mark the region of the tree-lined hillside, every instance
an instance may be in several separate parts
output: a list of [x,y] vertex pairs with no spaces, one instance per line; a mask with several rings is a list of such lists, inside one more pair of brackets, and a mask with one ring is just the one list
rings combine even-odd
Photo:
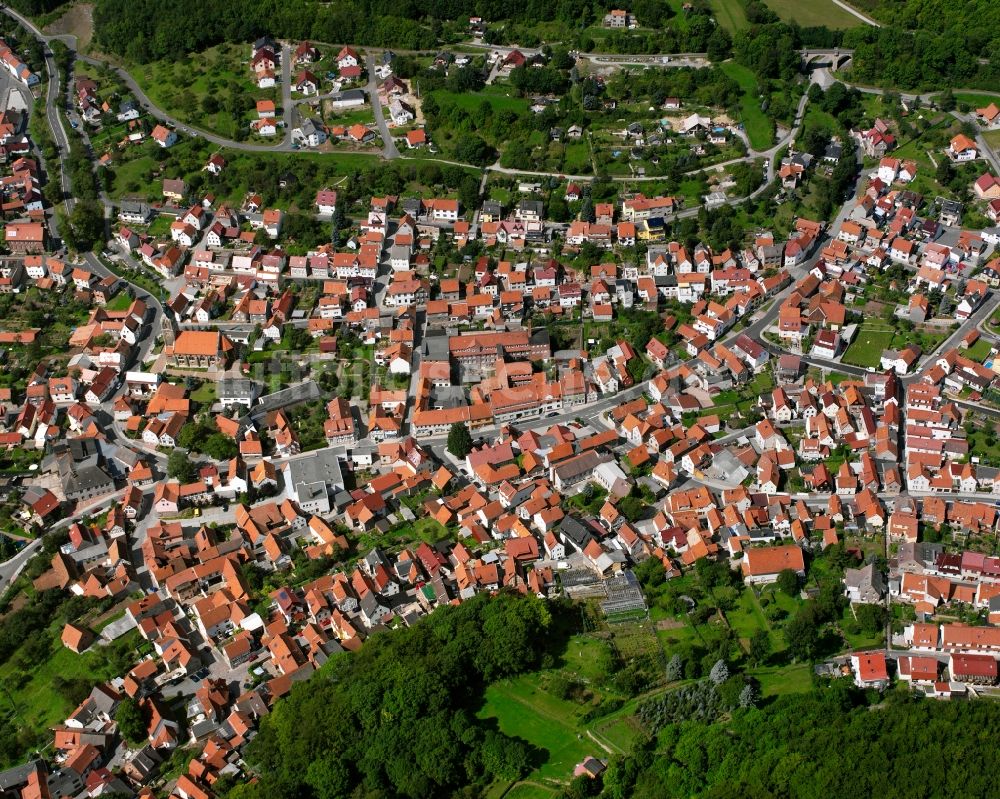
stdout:
[[785,696],[763,709],[736,710],[730,724],[681,723],[661,730],[658,749],[647,748],[613,765],[605,777],[603,796],[607,799],[664,799],[668,797],[757,798],[781,796],[791,799],[852,799],[856,797],[990,797],[996,794],[994,773],[999,760],[994,742],[1000,733],[1000,708],[990,701],[944,703],[893,694],[873,707],[843,681],[818,692]]
[[359,652],[335,656],[317,676],[297,686],[262,723],[260,733],[247,750],[247,756],[260,781],[234,789],[230,796],[242,799],[329,799],[350,796],[446,797],[468,785],[481,788],[495,779],[515,779],[528,770],[532,755],[531,746],[509,737],[475,716],[487,683],[539,667],[550,640],[548,607],[533,596],[502,594],[494,598],[482,594],[458,607],[442,608],[413,627],[373,635]]

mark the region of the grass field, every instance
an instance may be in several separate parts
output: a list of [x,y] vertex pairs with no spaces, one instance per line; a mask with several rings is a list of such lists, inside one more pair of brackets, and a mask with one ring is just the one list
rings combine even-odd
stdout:
[[[495,719],[500,731],[529,741],[538,751],[534,771],[507,796],[541,797],[553,794],[571,779],[574,766],[588,755],[607,757],[610,752],[628,752],[640,730],[634,716],[639,699],[630,700],[608,714],[587,722],[585,716],[601,703],[610,699],[622,701],[626,698],[607,685],[606,665],[610,641],[621,657],[627,660],[654,648],[658,654],[660,645],[648,622],[642,625],[630,624],[611,625],[600,633],[579,633],[570,636],[556,663],[549,669],[493,684],[487,690],[484,704],[476,716],[482,719]],[[566,679],[577,688],[564,699],[552,692],[553,679]],[[488,792],[487,797],[498,797],[506,786],[496,784]],[[663,689],[651,686],[654,691]]]
[[671,19],[671,24],[679,30],[683,32],[689,30],[689,25],[687,15],[684,11],[683,7],[686,0],[666,0],[673,10],[674,15]]
[[[135,67],[130,71],[154,103],[180,120],[230,138],[234,137],[238,129],[247,125],[252,116],[236,117],[211,102],[237,89],[246,92],[255,99],[266,98],[280,102],[280,95],[277,89],[258,90],[253,80],[248,61],[248,48],[242,44],[222,44],[186,58],[169,59]],[[204,104],[209,97],[209,105]]]
[[[59,622],[40,634],[51,638],[50,654],[26,672],[19,672],[13,657],[0,667],[0,685],[4,686],[3,712],[15,708],[19,724],[34,731],[45,731],[64,720],[75,706],[71,701],[53,687],[57,678],[69,682],[77,680],[91,684],[116,676],[110,668],[104,652],[98,646],[79,655],[62,646],[59,639],[63,623]],[[136,647],[143,642],[137,631],[132,631],[119,641],[118,647]]]
[[[794,21],[803,27],[825,26],[832,29],[845,29],[864,24],[861,20],[829,0],[764,0],[765,4],[784,20],[789,22]],[[728,3],[736,0],[723,0]]]
[[494,111],[509,110],[519,113],[526,113],[530,103],[526,99],[513,96],[513,90],[497,85],[484,87],[482,91],[474,93],[456,93],[444,90],[438,90],[432,93],[439,103],[452,102],[464,110],[472,112],[478,109],[484,100],[488,100]]
[[206,404],[210,404],[214,402],[217,396],[216,387],[216,383],[209,381],[205,381],[199,388],[190,394],[190,399],[195,402]]
[[564,171],[570,174],[582,174],[591,172],[592,168],[589,144],[584,141],[566,143],[564,153]]
[[550,799],[556,795],[556,791],[539,785],[527,783],[519,783],[504,795],[504,799]]
[[819,128],[825,130],[833,135],[839,134],[840,126],[830,113],[824,111],[815,104],[808,104],[806,112],[803,121],[803,126],[807,128]]
[[965,350],[964,353],[967,357],[981,363],[984,361],[991,351],[991,343],[986,339],[980,338],[973,346]]
[[[783,20],[787,22],[796,21],[801,27],[825,26],[832,29],[845,29],[864,24],[861,20],[838,6],[831,0],[763,0],[764,4],[776,13]],[[730,33],[749,27],[742,0],[709,0],[709,4],[718,23]]]
[[994,439],[992,444],[988,444],[984,430],[978,429],[967,436],[970,452],[980,458],[980,463],[985,466],[994,466],[1000,463],[1000,444]]
[[827,378],[832,384],[837,385],[845,381],[853,379],[852,377],[846,374],[838,372],[831,372],[827,374]]
[[844,363],[864,367],[879,366],[882,351],[890,347],[893,339],[893,331],[888,329],[882,330],[875,330],[862,328],[844,354],[842,359]]
[[[658,630],[658,635],[668,658],[676,651],[683,651],[690,643],[710,648],[723,636],[726,621],[745,648],[754,633],[762,628],[769,632],[772,656],[770,664],[747,669],[747,673],[760,680],[762,693],[764,697],[809,690],[812,681],[809,664],[785,663],[787,644],[782,631],[784,620],[796,612],[802,603],[799,598],[786,595],[774,586],[767,586],[761,589],[760,598],[752,587],[743,588],[733,607],[726,611],[724,622],[715,617],[705,623],[693,627],[690,616],[684,614],[673,619],[673,625]],[[618,746],[632,741],[636,733],[629,728],[629,717],[623,711],[594,726],[594,730],[604,736],[606,740]],[[774,622],[768,621],[761,602],[781,608],[785,617]],[[664,615],[655,606],[651,615],[663,623]]]
[[[224,148],[218,151],[227,160],[227,169],[239,170],[238,174],[246,177],[242,183],[233,185],[227,195],[217,194],[217,202],[242,202],[257,169],[276,174],[288,169],[301,175],[299,194],[311,198],[317,189],[324,185],[332,184],[354,171],[364,172],[387,167],[376,152],[260,152],[250,153]],[[153,154],[155,145],[148,144],[142,153],[133,153],[134,159],[116,163],[114,170],[114,185],[111,191],[112,197],[136,196],[151,200],[161,200],[161,184],[157,174],[160,166]],[[188,179],[195,174],[200,174],[204,160],[216,149],[206,145],[203,139],[184,139],[169,151],[174,164],[178,164],[181,168],[173,167],[166,177],[176,176]],[[408,167],[434,164],[439,170],[440,164],[418,155],[404,158]],[[281,200],[289,195],[265,196],[266,201],[281,207]],[[308,173],[302,171],[302,165],[309,162]],[[474,168],[468,167],[469,173],[479,173]]]
[[165,237],[170,235],[170,229],[174,219],[166,215],[161,215],[154,218],[148,227],[147,232],[150,236],[157,237]]
[[714,405],[706,410],[707,414],[718,415],[723,422],[729,417],[738,412],[742,414],[748,412],[756,402],[758,397],[772,389],[774,385],[773,378],[769,370],[757,375],[745,386],[738,391],[734,390],[722,391],[713,398]]
[[994,130],[992,131],[987,131],[983,133],[983,137],[992,148],[1000,147],[1000,130]]
[[626,752],[630,751],[637,737],[642,729],[641,723],[634,717],[637,703],[633,700],[618,711],[593,723],[591,729],[595,735],[612,746]]
[[495,718],[501,731],[509,735],[522,738],[541,750],[544,761],[529,778],[568,781],[575,765],[588,755],[599,755],[603,752],[594,742],[582,737],[577,727],[576,718],[579,707],[571,702],[559,700],[541,690],[535,683],[535,678],[529,676],[494,684],[487,689],[485,705],[478,715],[482,718]]
[[[841,628],[841,632],[849,647],[853,650],[859,650],[879,647],[883,645],[884,637],[882,634],[871,635],[861,631],[856,632],[852,632],[845,628]],[[845,610],[844,618],[847,620],[851,618],[851,611],[849,608]]]
[[719,24],[726,30],[731,33],[747,27],[748,23],[741,0],[710,0],[710,5]]
[[773,667],[760,667],[749,672],[761,683],[761,695],[765,697],[805,692],[810,690],[812,683],[811,665],[803,663]]
[[965,103],[974,108],[986,107],[992,102],[1000,105],[1000,95],[992,94],[984,94],[974,93],[958,92],[953,95],[958,103]]
[[432,544],[444,539],[448,538],[448,532],[446,528],[435,519],[425,517],[417,520],[413,525],[415,534],[422,540]]
[[135,194],[144,198],[151,199],[160,196],[160,192],[156,190],[146,178],[158,165],[150,155],[144,155],[126,162],[117,163],[114,168],[114,181],[111,193],[113,197],[117,198]]
[[105,310],[113,312],[116,311],[124,311],[130,306],[133,301],[132,297],[125,291],[120,291],[112,300],[105,305]]
[[727,62],[721,65],[723,70],[738,83],[743,91],[743,96],[740,107],[740,117],[753,148],[759,150],[767,149],[773,142],[773,124],[760,108],[759,89],[756,78],[749,69],[734,62]]
[[324,117],[325,121],[331,126],[341,125],[347,127],[357,124],[362,124],[368,126],[374,126],[374,113],[370,106],[364,106],[362,107],[345,113],[337,114],[332,113]]

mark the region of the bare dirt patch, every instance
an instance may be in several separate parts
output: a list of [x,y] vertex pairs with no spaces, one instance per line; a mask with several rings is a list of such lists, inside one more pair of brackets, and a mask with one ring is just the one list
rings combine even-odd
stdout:
[[49,35],[71,34],[77,37],[77,48],[79,52],[87,53],[93,36],[93,3],[77,3],[68,8],[56,21],[45,27],[44,32]]

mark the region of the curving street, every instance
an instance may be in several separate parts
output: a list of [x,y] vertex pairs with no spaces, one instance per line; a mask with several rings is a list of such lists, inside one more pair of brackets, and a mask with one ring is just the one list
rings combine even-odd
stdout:
[[[190,135],[196,135],[218,146],[248,152],[294,152],[291,141],[291,129],[294,123],[294,108],[297,102],[291,99],[291,52],[287,44],[282,47],[282,85],[285,134],[280,144],[266,144],[235,141],[177,119],[155,105],[127,70],[76,52],[76,39],[72,34],[46,35],[30,21],[15,11],[5,7],[2,11],[29,29],[43,44],[57,39],[67,45],[77,58],[89,64],[109,67],[114,70],[148,113],[156,119]],[[578,58],[607,65],[647,65],[653,63],[664,66],[689,66],[688,61],[703,60],[708,63],[706,53],[686,53],[643,55],[620,55],[596,53],[579,53]],[[379,101],[374,73],[374,58],[371,50],[365,50],[369,79],[366,88],[373,111],[376,124],[384,143],[382,151],[354,154],[391,160],[405,157],[399,151],[386,121]],[[768,160],[768,182],[773,178],[771,161],[777,152],[794,140],[800,129],[807,98],[803,94],[792,128],[788,134],[766,150],[753,150],[744,136],[740,136],[748,146],[747,156],[724,163],[763,158]],[[501,167],[498,162],[483,168],[487,172],[578,180],[592,180],[594,175],[574,175],[556,171],[535,171]],[[852,50],[838,48],[829,50],[815,49],[801,51],[805,61],[821,56],[850,57]],[[610,178],[616,182],[645,182],[662,181],[662,176],[615,175]],[[468,43],[474,47],[506,53],[518,48],[527,55],[537,53],[538,49]],[[829,77],[822,68],[812,71],[809,82],[825,85]],[[470,168],[479,168],[472,165],[456,161],[422,156],[421,160]],[[50,88],[49,121],[53,127],[62,124],[51,103],[53,95]],[[762,192],[758,191],[746,198],[736,198],[727,202],[738,203],[753,198]],[[53,62],[49,67],[50,74],[56,74]]]

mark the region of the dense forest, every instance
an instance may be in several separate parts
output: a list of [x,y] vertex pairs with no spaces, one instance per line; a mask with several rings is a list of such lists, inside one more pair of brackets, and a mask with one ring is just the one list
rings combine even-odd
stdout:
[[822,28],[804,28],[782,22],[774,12],[763,3],[752,0],[745,4],[745,12],[751,27],[735,34],[733,45],[735,59],[752,69],[761,79],[788,78],[799,69],[796,50],[804,46],[822,48],[841,46],[856,50],[848,72],[852,81],[905,89],[968,88],[994,88],[1000,76],[1000,57],[996,56],[1000,16],[1000,4],[989,2],[951,3],[944,0],[926,0],[859,3],[863,7],[873,7],[878,18],[896,23],[877,28],[863,25],[843,31],[833,31]]
[[[993,48],[975,44],[965,33],[953,28],[909,32],[890,26],[879,28],[861,26],[845,32],[843,45],[855,50],[850,72],[851,78],[859,83],[871,83],[904,89],[927,89],[947,87],[966,88],[995,88],[1000,72],[1000,59]],[[986,63],[980,63],[979,56],[993,55]]]
[[[169,4],[154,0],[98,0],[94,14],[95,36],[101,47],[135,62],[143,62],[185,52],[201,50],[222,41],[247,41],[266,33],[278,37],[414,49],[430,49],[436,47],[445,21],[460,21],[476,14],[490,21],[504,19],[529,23],[556,20],[575,26],[583,19],[594,19],[596,9],[592,0],[511,0],[503,3],[484,0],[355,0],[349,3],[328,4],[310,0],[265,0],[208,5],[200,0],[175,0]],[[645,0],[646,13],[660,21],[673,13],[665,0]],[[699,26],[700,35],[709,36],[714,25]]]
[[21,13],[32,16],[47,13],[66,3],[66,0],[9,0],[9,5]]
[[317,676],[296,686],[265,720],[245,756],[259,776],[258,782],[232,789],[230,799],[330,799],[349,796],[445,797],[452,795],[475,796],[494,779],[515,779],[530,769],[534,754],[530,745],[502,734],[492,723],[474,717],[487,683],[541,666],[553,638],[549,606],[536,598],[504,593],[494,598],[483,594],[457,607],[442,608],[410,628],[374,634],[358,653],[334,656]]
[[659,735],[657,751],[648,746],[613,764],[605,776],[602,797],[609,799],[661,799],[672,797],[740,798],[787,797],[791,799],[834,799],[872,796],[913,799],[925,797],[996,797],[995,773],[1000,763],[996,742],[1000,733],[1000,707],[987,700],[945,703],[891,693],[877,705],[869,705],[844,679],[818,692],[782,697],[760,710],[751,708],[735,710],[731,722],[722,724],[686,723],[665,727]]

